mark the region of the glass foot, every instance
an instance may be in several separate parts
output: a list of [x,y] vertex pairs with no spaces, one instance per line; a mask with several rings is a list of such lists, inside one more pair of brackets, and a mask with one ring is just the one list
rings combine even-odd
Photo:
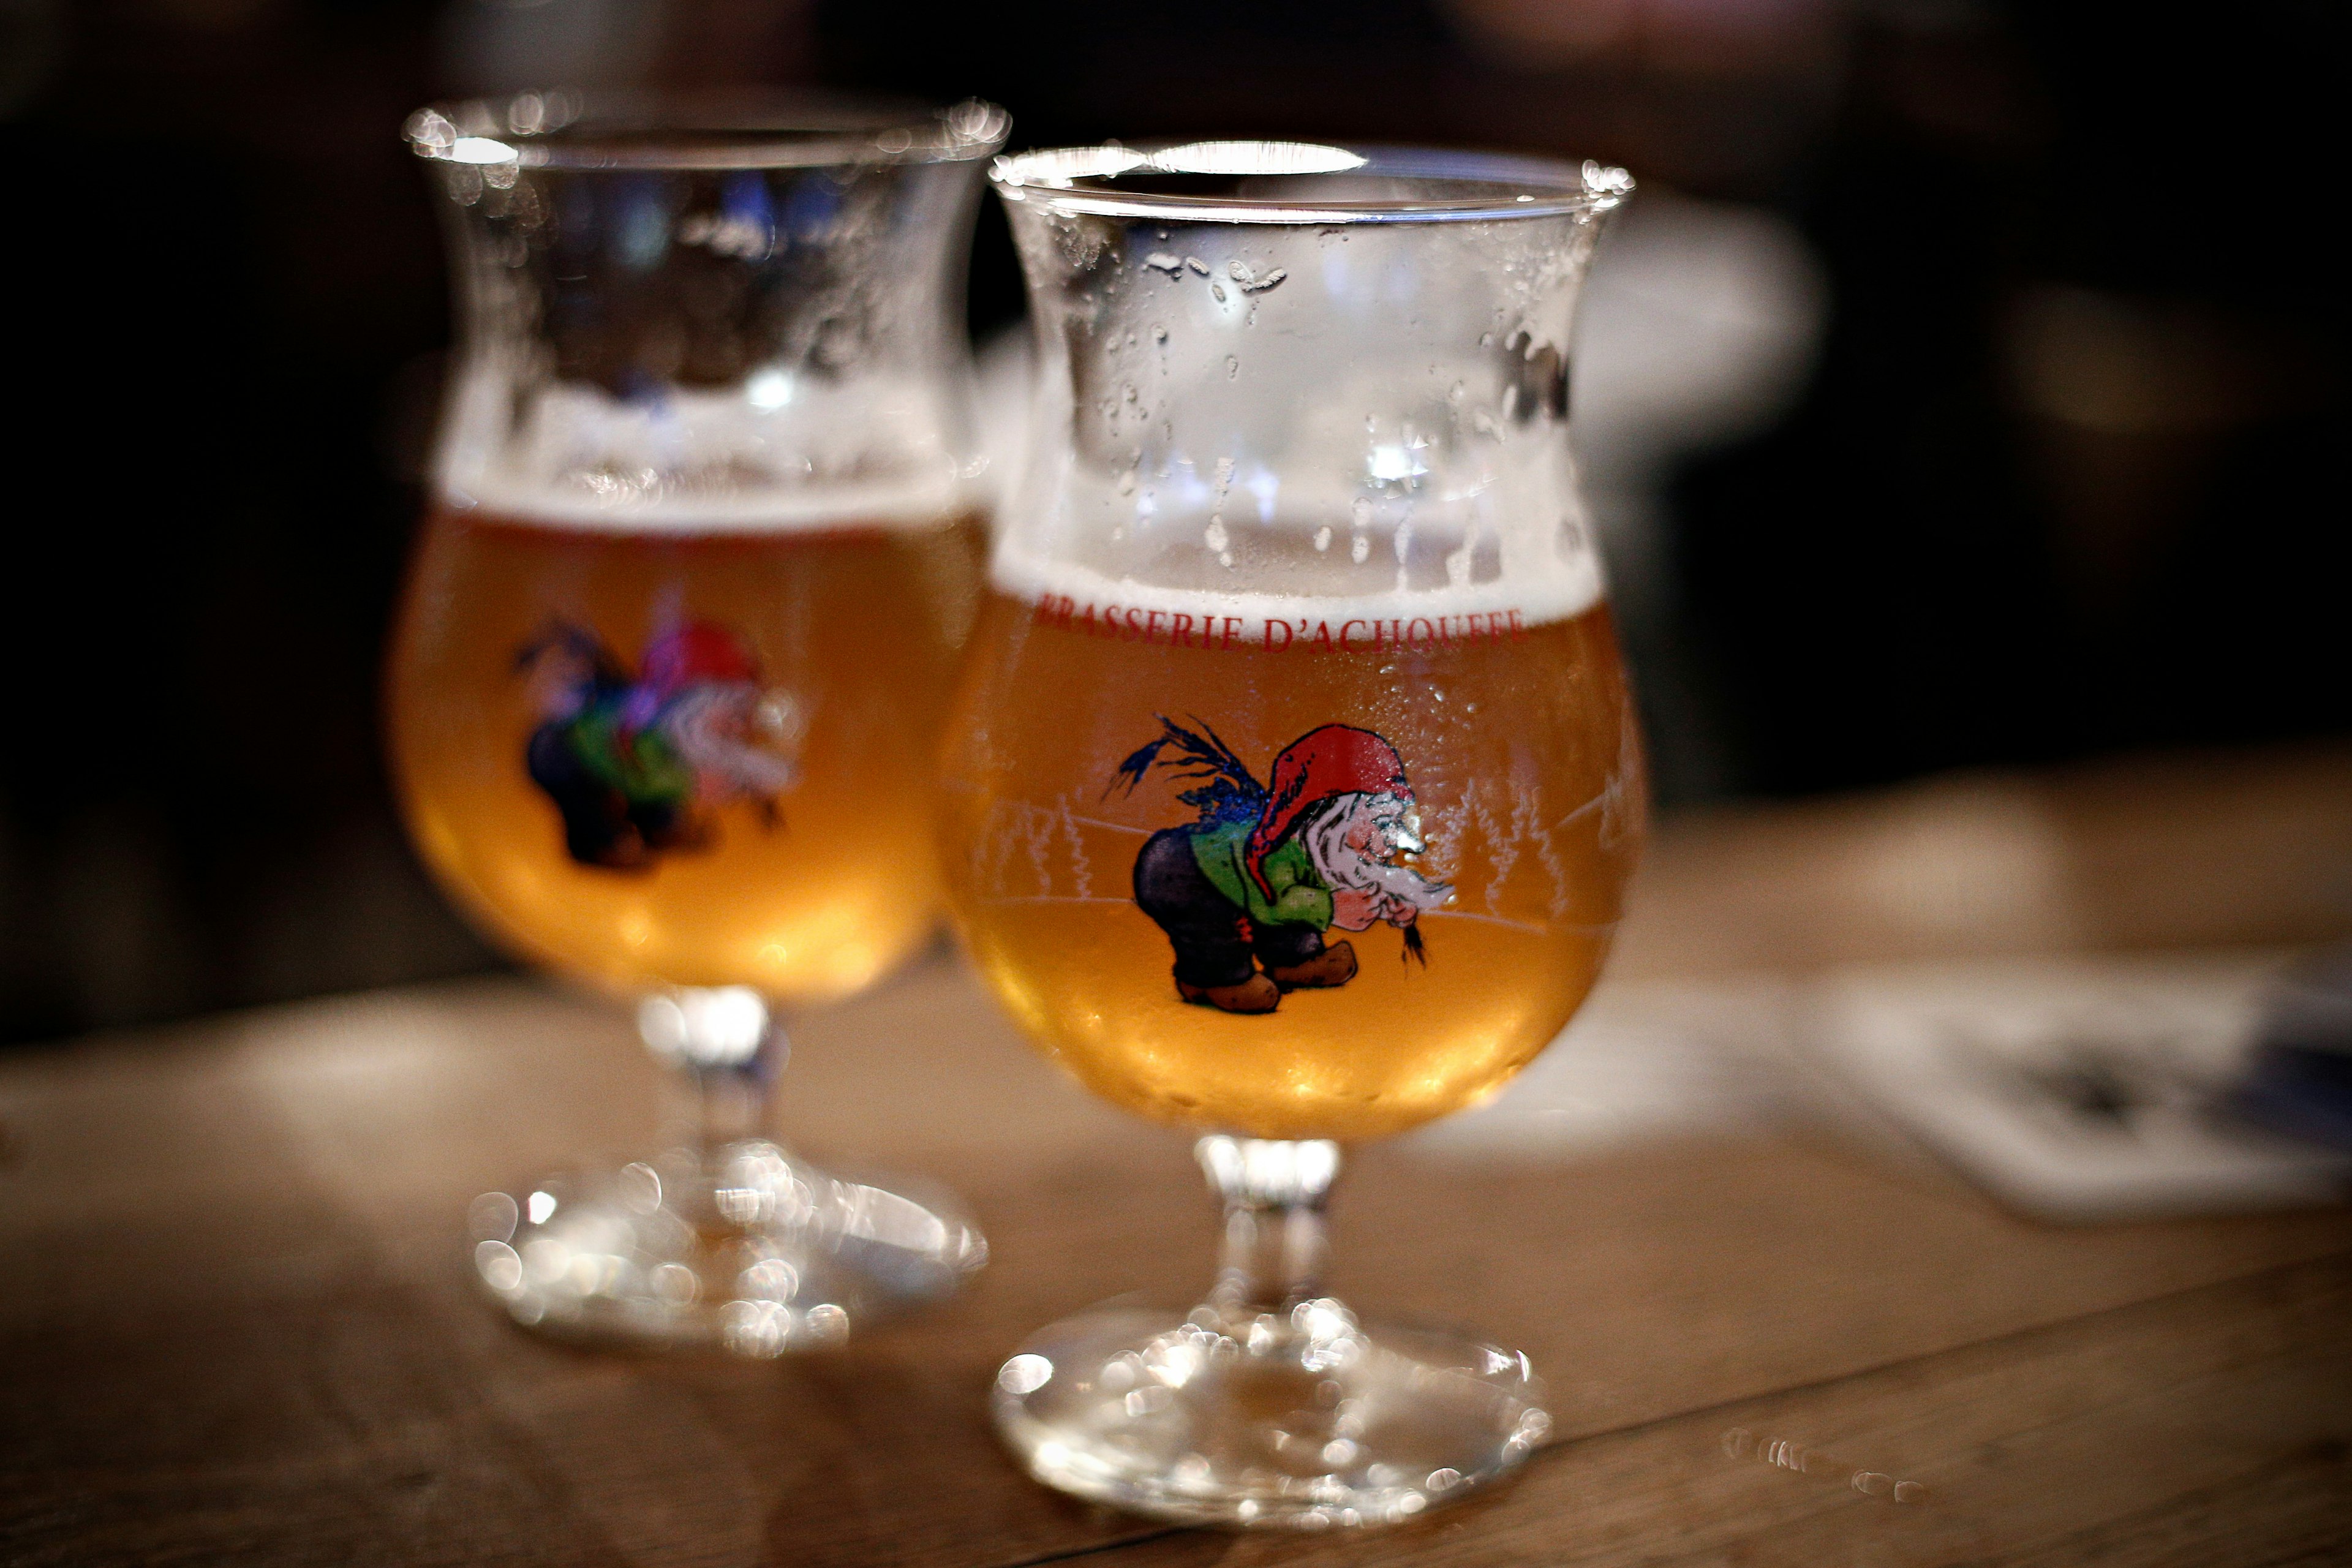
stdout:
[[1138,1513],[1188,1523],[1314,1530],[1401,1521],[1494,1478],[1517,1463],[1549,1429],[1540,1385],[1520,1355],[1449,1333],[1360,1326],[1339,1302],[1317,1299],[1279,1316],[1234,1317],[1206,1306],[1187,1316],[1132,1308],[1100,1308],[1045,1329],[1001,1368],[992,1402],[998,1429],[1036,1479],[1069,1493]]
[[522,1196],[487,1193],[472,1206],[476,1269],[488,1290],[519,1324],[554,1335],[657,1348],[712,1347],[755,1359],[839,1345],[856,1327],[950,1295],[987,1259],[984,1237],[946,1203],[832,1176],[792,1159],[773,1143],[753,1140],[541,1183]]

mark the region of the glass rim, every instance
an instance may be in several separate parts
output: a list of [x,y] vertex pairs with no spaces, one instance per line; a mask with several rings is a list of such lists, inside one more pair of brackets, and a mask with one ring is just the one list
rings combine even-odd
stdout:
[[[1579,163],[1532,155],[1414,147],[1269,141],[1192,141],[1042,149],[995,158],[988,175],[1007,202],[1031,202],[1061,214],[1179,221],[1304,225],[1481,221],[1610,212],[1630,196],[1635,184],[1625,170],[1587,159]],[[1117,181],[1136,176],[1193,175],[1247,177],[1273,182],[1342,174],[1427,184],[1428,195],[1339,201],[1324,195],[1197,195],[1122,186]],[[1491,187],[1488,191],[1465,193],[1465,184]]]
[[1000,153],[1012,123],[1003,108],[975,98],[939,109],[913,100],[768,92],[674,94],[605,93],[556,89],[429,104],[409,116],[403,135],[415,156],[440,163],[576,170],[714,171],[962,163]]

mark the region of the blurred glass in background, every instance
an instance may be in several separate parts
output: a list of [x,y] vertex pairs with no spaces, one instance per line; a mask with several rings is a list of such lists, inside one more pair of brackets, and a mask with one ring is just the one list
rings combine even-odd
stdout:
[[[2352,717],[2339,626],[2352,552],[2329,479],[2346,421],[2346,301],[2324,222],[2333,89],[2352,24],[2326,6],[2255,0],[2211,21],[2117,5],[2054,8],[1935,0],[1279,0],[1226,13],[1042,3],[923,14],[825,0],[0,0],[0,146],[16,175],[0,269],[30,394],[10,436],[23,568],[0,634],[14,700],[0,783],[0,1038],[16,1039],[481,967],[494,962],[437,903],[398,839],[377,757],[379,648],[437,403],[447,318],[429,210],[396,134],[406,109],[433,97],[540,86],[815,85],[1005,103],[1032,145],[1160,135],[1296,135],[1517,147],[1625,164],[1644,191],[1599,263],[1573,416],[1667,802],[1852,788],[1949,768],[2345,732]],[[992,214],[974,264],[973,328],[992,344],[1021,310],[1013,258]]]

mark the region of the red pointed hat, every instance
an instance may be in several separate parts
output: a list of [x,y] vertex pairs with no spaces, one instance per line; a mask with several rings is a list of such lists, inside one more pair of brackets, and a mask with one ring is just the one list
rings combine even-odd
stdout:
[[756,679],[756,666],[751,656],[733,632],[708,622],[689,622],[660,636],[648,645],[642,658],[640,683],[665,699],[688,686],[699,683],[747,681]]
[[1317,729],[1295,741],[1277,756],[1272,770],[1268,796],[1244,847],[1244,862],[1254,881],[1270,900],[1272,893],[1262,868],[1264,859],[1286,837],[1307,808],[1334,796],[1355,793],[1396,795],[1411,800],[1412,793],[1400,755],[1387,741],[1369,730],[1332,723]]

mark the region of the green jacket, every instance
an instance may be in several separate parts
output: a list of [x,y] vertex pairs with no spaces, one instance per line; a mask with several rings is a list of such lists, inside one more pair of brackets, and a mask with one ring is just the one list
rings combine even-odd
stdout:
[[593,775],[621,793],[633,805],[676,803],[686,799],[694,789],[695,773],[659,731],[650,728],[624,736],[613,712],[598,708],[578,717],[570,727],[567,738],[573,751]]
[[1274,896],[1269,901],[1245,869],[1243,855],[1253,823],[1223,823],[1193,831],[1190,844],[1202,873],[1229,900],[1244,910],[1254,923],[1309,925],[1318,931],[1328,930],[1333,917],[1333,897],[1317,874],[1304,844],[1295,836],[1272,849],[1261,865]]

